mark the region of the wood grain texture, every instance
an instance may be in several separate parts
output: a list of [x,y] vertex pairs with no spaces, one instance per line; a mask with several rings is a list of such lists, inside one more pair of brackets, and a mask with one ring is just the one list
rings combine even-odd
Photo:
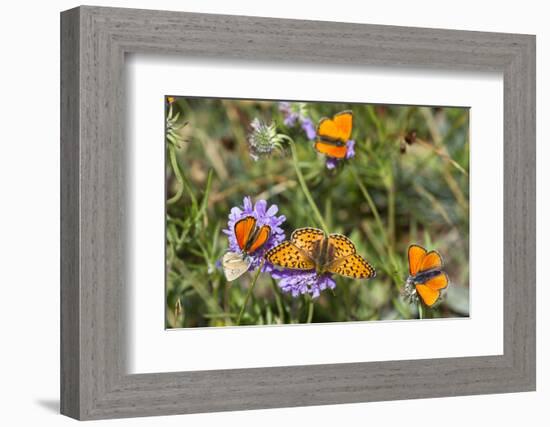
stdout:
[[[78,419],[93,419],[252,409],[535,390],[535,36],[231,16],[91,7],[82,7],[62,13],[62,104],[61,177],[62,281],[61,400],[62,413]],[[377,65],[458,70],[501,71],[504,77],[504,244],[504,355],[498,356],[246,369],[214,371],[128,375],[125,368],[126,334],[124,302],[130,274],[126,255],[130,237],[125,220],[127,178],[127,142],[124,137],[124,55],[130,53],[173,54],[182,56],[245,60],[284,61],[296,64],[320,63],[323,67]]]
[[79,71],[80,67],[79,56],[79,10],[70,10],[64,15],[61,24],[61,109],[60,113],[61,121],[60,135],[61,139],[60,162],[62,166],[61,183],[61,224],[61,273],[61,316],[60,359],[61,412],[73,417],[78,417],[80,412],[80,388],[79,327],[80,323],[79,252],[79,133]]

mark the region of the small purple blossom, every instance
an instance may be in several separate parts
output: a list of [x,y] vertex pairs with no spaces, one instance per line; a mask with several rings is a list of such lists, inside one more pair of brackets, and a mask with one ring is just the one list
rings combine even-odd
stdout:
[[[346,144],[347,150],[346,154],[345,159],[350,159],[354,157],[355,155],[355,141],[353,140],[348,140]],[[336,167],[340,161],[340,159],[333,158],[331,157],[327,157],[326,161],[326,165],[327,169],[332,169],[336,168]]]
[[279,109],[283,115],[284,119],[282,120],[287,127],[293,127],[299,123],[302,129],[306,133],[308,140],[314,140],[316,135],[316,129],[312,120],[308,117],[307,110],[307,104],[299,102],[289,103],[291,102],[279,102]]
[[311,119],[306,117],[301,122],[301,126],[303,130],[306,134],[308,139],[310,140],[314,140],[316,138],[317,132],[316,128]]
[[284,119],[284,123],[287,127],[291,127],[295,126],[297,121],[299,120],[300,116],[298,111],[294,111],[290,102],[279,102],[279,110],[283,113]]
[[290,293],[294,297],[308,293],[314,298],[320,297],[320,292],[328,288],[333,289],[336,287],[336,283],[330,273],[318,275],[315,270],[309,270],[305,271],[297,270],[286,270],[274,270],[271,272],[271,276],[278,281],[278,285],[283,292]]
[[[269,225],[271,229],[271,235],[265,244],[253,253],[248,255],[251,261],[250,270],[257,268],[260,264],[266,252],[280,243],[285,239],[285,235],[284,230],[280,227],[287,218],[283,215],[277,216],[278,206],[274,204],[268,208],[266,200],[259,200],[253,205],[251,198],[248,196],[244,198],[242,207],[233,207],[228,217],[228,228],[223,231],[228,237],[230,251],[236,253],[241,253],[234,230],[236,222],[248,216],[253,216],[256,220],[256,226],[260,227],[264,225]],[[262,271],[271,271],[273,267],[269,263],[265,263]]]

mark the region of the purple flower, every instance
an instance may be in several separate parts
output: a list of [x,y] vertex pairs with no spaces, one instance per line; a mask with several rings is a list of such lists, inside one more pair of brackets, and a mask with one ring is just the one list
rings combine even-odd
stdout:
[[278,285],[283,292],[290,293],[294,297],[308,293],[314,298],[320,297],[320,292],[328,288],[333,289],[336,287],[336,283],[329,272],[319,276],[315,270],[300,271],[302,270],[286,270],[272,270],[271,275],[274,279],[279,280]]
[[[354,157],[355,155],[355,149],[354,151],[355,141],[353,140],[348,140],[346,144],[347,150],[346,154],[345,159],[350,159]],[[336,167],[340,161],[340,159],[333,158],[331,157],[327,157],[326,161],[326,165],[327,169],[332,169],[336,168]]]
[[301,122],[301,126],[305,133],[306,133],[307,137],[309,140],[313,140],[316,138],[317,132],[316,128],[311,119],[309,118],[304,118]]
[[312,121],[308,116],[307,107],[307,103],[297,102],[292,103],[288,102],[279,102],[279,109],[283,115],[284,119],[283,122],[288,127],[294,127],[298,122],[302,129],[306,133],[308,140],[314,140],[316,135],[316,128]]
[[[253,205],[250,196],[244,198],[242,207],[233,207],[228,217],[228,228],[223,231],[228,237],[230,251],[236,253],[241,253],[234,230],[236,222],[248,216],[253,216],[256,220],[256,226],[260,227],[264,225],[269,225],[271,229],[271,233],[269,238],[265,244],[253,253],[248,255],[251,261],[250,270],[257,268],[260,264],[265,252],[282,242],[285,238],[284,230],[280,226],[286,219],[285,215],[276,216],[278,209],[278,205],[271,205],[268,209],[266,200],[259,200]],[[271,271],[273,267],[267,262],[264,266],[263,271]]]
[[295,111],[293,111],[292,106],[290,102],[280,102],[279,105],[279,110],[283,113],[284,119],[284,123],[287,127],[291,127],[295,126],[296,123],[300,117],[299,112]]

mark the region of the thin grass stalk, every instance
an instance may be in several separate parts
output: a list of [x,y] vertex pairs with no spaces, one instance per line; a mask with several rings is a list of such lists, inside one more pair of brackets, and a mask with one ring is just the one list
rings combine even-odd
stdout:
[[286,136],[288,142],[291,150],[293,164],[299,183],[304,194],[316,218],[318,223],[326,234],[328,235],[329,231],[328,227],[325,222],[323,217],[320,212],[308,188],[298,163],[298,158],[294,142],[291,138]]
[[419,299],[418,305],[418,309],[419,319],[424,319],[425,317],[424,308],[421,301]]
[[174,196],[167,200],[167,204],[174,204],[180,199],[183,194],[184,188],[184,182],[183,177],[178,165],[176,157],[175,149],[173,145],[169,144],[168,146],[169,152],[169,156],[172,169],[175,175],[178,186],[176,193]]
[[283,324],[285,320],[285,314],[281,298],[279,292],[278,287],[275,280],[272,278],[271,280],[271,284],[275,300],[278,313],[280,319]]
[[313,298],[309,297],[308,299],[307,297],[308,305],[308,311],[307,316],[306,323],[312,323],[314,311],[314,303]]
[[264,262],[262,261],[256,272],[254,276],[251,284],[248,290],[244,301],[238,316],[237,318],[236,325],[239,326],[241,321],[242,316],[244,313],[245,309],[252,294],[258,278],[260,274],[264,264]]
[[387,246],[389,242],[386,230],[383,224],[377,208],[368,190],[364,184],[360,179],[354,167],[350,166],[349,170],[354,180],[358,186],[365,199],[366,200],[373,215],[376,223],[383,237],[385,245]]

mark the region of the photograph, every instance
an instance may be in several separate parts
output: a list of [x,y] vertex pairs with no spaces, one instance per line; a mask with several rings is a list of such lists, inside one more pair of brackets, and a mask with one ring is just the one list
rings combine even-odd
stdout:
[[289,324],[469,317],[469,107],[459,106],[429,106],[187,97],[173,94],[165,96],[166,238],[166,328],[285,325]]

